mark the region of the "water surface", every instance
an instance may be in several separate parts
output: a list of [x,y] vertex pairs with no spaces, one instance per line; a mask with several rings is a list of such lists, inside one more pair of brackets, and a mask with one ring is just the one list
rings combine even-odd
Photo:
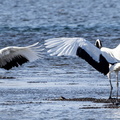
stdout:
[[[21,67],[12,69],[8,71],[1,69],[1,76],[9,77],[5,79],[0,79],[0,119],[3,120],[59,120],[71,120],[75,119],[78,120],[82,119],[89,120],[97,120],[99,117],[99,120],[117,120],[120,118],[119,107],[105,107],[111,105],[111,103],[96,103],[92,101],[60,101],[52,100],[62,97],[73,99],[74,98],[85,98],[108,99],[110,87],[107,77],[99,73],[84,61],[79,58],[61,57],[50,57],[47,53],[43,58],[32,63],[25,64]],[[75,1],[67,0],[36,0],[38,1],[30,0],[5,0],[0,2],[0,48],[8,46],[24,46],[32,44],[39,41],[43,46],[45,38],[46,39],[57,37],[82,37],[88,40],[94,44],[95,40],[98,39],[102,40],[104,46],[112,48],[116,47],[120,42],[120,21],[120,4],[119,0],[105,0],[107,1],[101,0],[73,0]],[[113,96],[116,97],[116,80],[114,79],[115,75],[113,74],[112,81],[114,88]]]

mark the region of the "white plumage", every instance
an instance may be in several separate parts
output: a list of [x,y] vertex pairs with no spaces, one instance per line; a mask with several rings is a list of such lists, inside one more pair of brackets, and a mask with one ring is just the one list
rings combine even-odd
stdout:
[[[92,44],[88,41],[83,38],[55,38],[51,39],[45,40],[45,44],[46,48],[48,48],[51,50],[48,50],[48,54],[49,52],[52,57],[52,55],[63,56],[61,55],[77,56],[76,54],[78,47],[80,47],[86,51],[95,61],[99,62],[99,57],[101,53],[105,58],[106,58],[109,63],[114,63],[118,60],[113,56],[111,56],[111,54],[108,49],[109,48],[102,48],[102,50],[100,50],[97,48]],[[116,51],[115,49],[114,51]]]
[[[105,75],[109,74],[107,75],[109,76],[111,71],[117,71],[120,69],[120,46],[119,44],[116,48],[112,49],[102,47],[99,40],[96,40],[96,46],[95,46],[88,41],[83,38],[55,38],[51,39],[45,40],[45,45],[48,50],[49,48],[48,52],[51,56],[55,55],[60,56],[64,55],[71,56],[78,56],[85,60],[97,70]],[[110,96],[111,98],[111,93]],[[118,94],[117,97],[118,99]],[[117,64],[118,62],[119,64]]]
[[118,50],[118,47],[117,47],[113,49],[108,48],[104,47],[101,47],[100,51],[101,50],[103,55],[107,60],[108,61],[110,62],[108,63],[116,63],[120,61],[120,53],[119,55],[120,51],[120,44],[119,46],[118,44],[119,48]]
[[18,47],[14,46],[6,47],[0,50],[0,67],[8,70],[12,68],[13,67],[18,67],[18,66],[23,64],[27,62],[32,62],[38,59],[39,59],[40,55],[40,53],[42,49],[38,49],[41,47],[36,45],[38,45],[38,43],[36,43],[34,44],[29,46],[23,47]]

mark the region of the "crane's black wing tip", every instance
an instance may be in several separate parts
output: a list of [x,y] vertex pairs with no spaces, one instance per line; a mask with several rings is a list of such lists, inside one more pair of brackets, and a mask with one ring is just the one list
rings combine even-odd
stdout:
[[109,72],[109,64],[105,58],[100,54],[99,58],[99,62],[95,61],[85,50],[80,47],[78,47],[76,54],[78,56],[85,60],[87,62],[93,67],[97,70],[105,75]]
[[10,61],[6,61],[6,64],[1,66],[1,68],[3,68],[7,70],[8,70],[14,67],[17,67],[29,61],[28,59],[23,56],[19,55],[15,57],[11,60]]

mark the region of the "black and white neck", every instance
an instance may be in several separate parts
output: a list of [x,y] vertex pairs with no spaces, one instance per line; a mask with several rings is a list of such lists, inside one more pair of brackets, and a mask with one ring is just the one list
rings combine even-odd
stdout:
[[102,48],[102,43],[98,38],[95,43],[95,46],[100,49]]

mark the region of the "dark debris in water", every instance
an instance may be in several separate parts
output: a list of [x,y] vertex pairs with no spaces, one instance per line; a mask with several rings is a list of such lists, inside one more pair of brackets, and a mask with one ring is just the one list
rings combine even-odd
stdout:
[[[115,102],[117,100],[115,98],[111,99],[106,99],[102,98],[104,99],[91,98],[66,98],[62,96],[60,98],[52,99],[54,101],[60,101],[58,100],[63,101],[89,101],[97,103],[108,103]],[[120,98],[118,101],[120,102]]]
[[110,104],[103,106],[99,107],[95,106],[96,107],[92,106],[88,106],[79,108],[82,109],[99,109],[108,108],[112,108],[110,109],[114,108],[117,109],[115,108],[120,108],[120,106],[111,104]]
[[47,83],[47,81],[29,81],[26,83]]
[[118,105],[110,103],[111,104],[106,104],[102,106],[96,107],[98,106],[87,106],[79,108],[81,109],[98,109],[109,108],[107,109],[111,108],[109,109],[115,108],[116,109],[120,108],[120,105]]
[[0,76],[0,79],[15,79],[15,77],[12,77]]
[[0,105],[15,105],[28,104],[41,104],[43,102],[37,101],[7,101],[3,103],[0,103]]
[[116,98],[109,99],[99,98],[101,99],[97,98],[66,98],[62,96],[60,98],[52,99],[50,100],[55,101],[79,101],[86,102],[90,101],[88,102],[99,103],[109,103],[101,107],[95,107],[97,106],[93,107],[94,106],[90,107],[92,106],[84,107],[81,108],[85,109],[93,109],[106,108],[120,108],[120,99],[116,100]]

